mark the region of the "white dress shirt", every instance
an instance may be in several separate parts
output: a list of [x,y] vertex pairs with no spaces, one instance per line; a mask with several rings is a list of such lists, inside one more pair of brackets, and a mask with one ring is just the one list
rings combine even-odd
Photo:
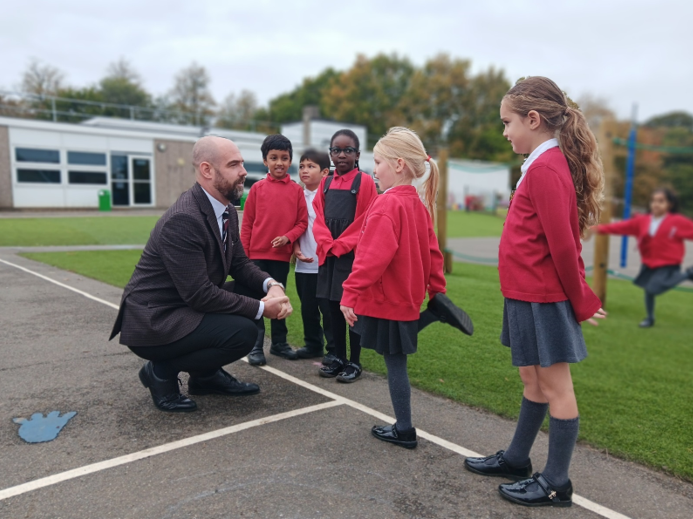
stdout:
[[[223,214],[229,207],[216,199],[203,188],[204,192],[208,198],[213,208],[219,228],[219,233],[220,237],[223,236]],[[260,300],[260,306],[255,318],[257,320],[261,318],[264,312],[264,302]],[[263,282],[263,290],[266,294],[268,291],[268,283],[273,279],[270,277]]]
[[654,237],[659,227],[666,216],[666,214],[663,215],[659,217],[652,216],[651,214],[651,219],[649,229],[649,236]]
[[301,251],[304,256],[311,257],[315,261],[308,263],[298,260],[296,262],[295,272],[299,273],[318,274],[318,268],[317,244],[313,232],[313,225],[316,217],[316,213],[313,206],[313,202],[317,193],[318,189],[311,191],[304,187],[304,195],[308,210],[308,226],[304,234],[300,236],[298,240]]
[[530,154],[521,167],[522,174],[515,187],[517,189],[525,177],[526,174],[530,167],[536,159],[548,150],[559,146],[559,141],[555,138],[551,138],[541,144]]

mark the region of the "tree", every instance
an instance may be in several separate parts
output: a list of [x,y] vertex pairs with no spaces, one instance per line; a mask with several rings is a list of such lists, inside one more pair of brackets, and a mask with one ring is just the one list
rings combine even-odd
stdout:
[[304,106],[313,105],[318,106],[321,113],[329,117],[327,108],[323,102],[323,94],[341,74],[332,68],[328,68],[315,77],[305,78],[300,86],[296,87],[293,91],[279,96],[270,101],[268,115],[270,120],[275,123],[295,122],[302,119]]
[[55,95],[62,86],[64,81],[64,73],[58,69],[47,64],[45,64],[34,58],[30,62],[22,77],[21,88],[24,93],[35,95],[41,97]]
[[[106,102],[110,103],[143,107],[151,107],[151,95],[141,86],[141,79],[138,73],[134,70],[129,62],[122,57],[119,61],[109,64],[107,75],[101,79],[99,86],[102,98]],[[130,117],[130,111],[109,107],[104,110],[104,115],[111,115],[123,117]]]
[[589,93],[585,93],[577,101],[578,106],[586,119],[592,131],[596,133],[602,121],[607,118],[616,118],[615,114],[604,98],[595,96]]
[[238,96],[232,93],[226,97],[217,115],[216,126],[224,128],[244,130],[255,130],[255,120],[258,109],[258,104],[257,99],[254,93],[244,89]]
[[209,88],[210,79],[207,71],[204,67],[193,62],[190,66],[180,71],[176,76],[174,85],[169,95],[171,107],[184,113],[174,119],[178,122],[185,122],[200,125],[207,125],[214,114],[215,102]]

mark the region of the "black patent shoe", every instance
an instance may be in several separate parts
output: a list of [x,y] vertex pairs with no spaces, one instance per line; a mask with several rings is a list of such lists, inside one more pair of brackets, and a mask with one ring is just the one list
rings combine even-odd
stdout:
[[356,363],[351,362],[347,362],[346,366],[344,369],[336,378],[337,381],[343,383],[351,383],[360,377],[362,373],[362,369],[360,365]]
[[270,353],[277,356],[290,360],[296,360],[299,358],[296,352],[292,349],[290,345],[286,343],[282,343],[278,344],[272,344],[270,348]]
[[427,309],[431,311],[441,322],[446,323],[460,330],[464,333],[471,336],[474,330],[472,320],[466,312],[457,306],[443,293],[438,293],[428,302]]
[[196,377],[191,375],[188,383],[189,393],[193,395],[201,395],[216,394],[236,396],[243,396],[256,394],[261,390],[257,384],[241,382],[231,375],[222,369],[220,369],[209,377]]
[[184,396],[180,392],[177,378],[168,380],[158,378],[154,373],[152,361],[145,364],[141,369],[139,373],[139,379],[144,386],[149,389],[155,406],[161,411],[170,412],[191,412],[196,410],[197,406],[195,402]]
[[323,356],[322,362],[323,366],[330,366],[337,358],[333,353],[329,352],[328,351],[324,357]]
[[296,354],[299,359],[307,359],[323,357],[323,353],[322,348],[320,350],[305,346],[295,351]]
[[406,431],[399,431],[395,424],[392,425],[382,426],[374,426],[371,431],[373,436],[380,440],[391,443],[409,449],[413,449],[417,447],[418,443],[416,435],[416,429],[412,427],[412,428]]
[[562,489],[555,488],[539,473],[535,473],[531,478],[513,483],[509,483],[499,485],[499,492],[502,497],[514,503],[525,506],[536,507],[542,506],[569,507],[572,505],[572,499],[573,489],[571,481]]
[[530,460],[526,466],[516,468],[509,465],[503,458],[504,450],[500,450],[494,455],[483,457],[469,457],[465,459],[464,464],[465,468],[474,473],[486,476],[495,477],[503,477],[514,480],[521,480],[532,476],[532,465]]
[[262,348],[254,348],[247,356],[249,364],[256,366],[261,366],[266,365],[266,359]]
[[336,377],[343,372],[346,364],[346,362],[336,357],[329,366],[324,366],[319,369],[319,375],[324,378],[332,378]]
[[654,320],[649,318],[647,318],[645,319],[639,323],[639,327],[642,328],[648,328],[654,326]]

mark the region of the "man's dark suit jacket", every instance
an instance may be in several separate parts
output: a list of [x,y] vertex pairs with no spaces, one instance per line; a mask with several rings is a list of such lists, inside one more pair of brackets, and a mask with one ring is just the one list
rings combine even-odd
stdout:
[[228,275],[261,294],[264,280],[271,276],[262,271],[247,258],[239,237],[238,214],[231,205],[228,246],[225,253],[213,207],[201,186],[197,183],[175,202],[160,219],[153,230],[132,276],[124,290],[119,311],[110,339],[121,332],[120,343],[136,347],[168,344],[184,337],[194,331],[206,313],[223,313],[240,315],[254,320],[259,310],[259,301],[231,292],[234,283],[225,283]]

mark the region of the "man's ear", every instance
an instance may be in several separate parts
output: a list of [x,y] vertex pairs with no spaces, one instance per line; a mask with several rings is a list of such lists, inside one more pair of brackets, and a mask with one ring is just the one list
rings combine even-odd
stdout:
[[202,177],[209,180],[213,179],[214,175],[214,171],[212,166],[210,163],[206,162],[202,162],[201,164],[200,162],[199,170]]
[[530,129],[534,130],[538,129],[541,124],[541,117],[537,111],[535,110],[531,110],[527,115],[528,120]]

